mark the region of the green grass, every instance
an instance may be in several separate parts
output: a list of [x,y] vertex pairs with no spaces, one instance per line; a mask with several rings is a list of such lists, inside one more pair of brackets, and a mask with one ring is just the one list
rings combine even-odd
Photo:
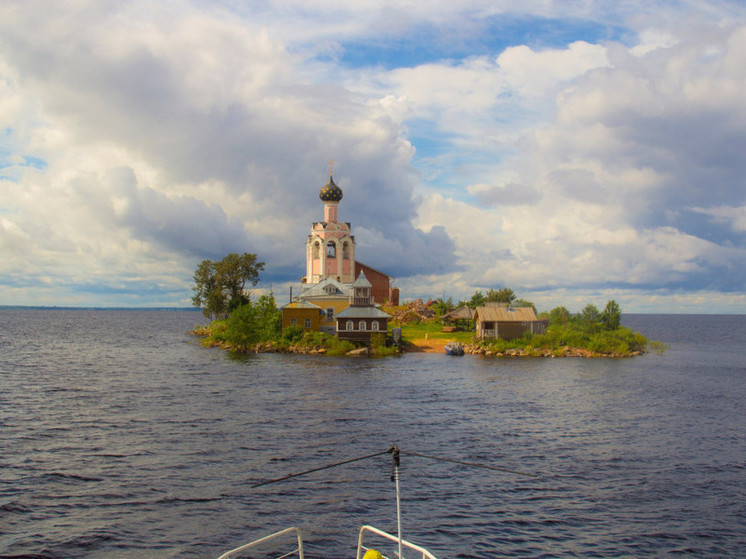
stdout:
[[437,320],[426,322],[414,322],[402,325],[402,339],[405,341],[410,341],[418,339],[433,339],[454,340],[463,343],[471,342],[474,336],[474,332],[467,331],[449,332],[442,332],[442,324]]

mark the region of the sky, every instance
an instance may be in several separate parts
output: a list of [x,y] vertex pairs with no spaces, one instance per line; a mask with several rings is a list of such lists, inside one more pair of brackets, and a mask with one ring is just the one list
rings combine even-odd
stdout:
[[266,264],[258,289],[271,289],[281,305],[305,273],[305,243],[312,222],[324,219],[318,192],[332,174],[344,193],[338,219],[352,224],[357,259],[394,277],[403,300],[419,298],[469,299],[475,292],[508,287],[544,311],[562,305],[576,313],[590,302],[602,308],[610,298],[630,313],[746,313],[746,3],[714,0],[523,0],[442,0],[391,2],[383,0],[191,0],[74,1],[6,0],[0,3],[0,305],[139,307],[190,307],[194,270],[202,259],[218,260],[230,252],[254,252]]

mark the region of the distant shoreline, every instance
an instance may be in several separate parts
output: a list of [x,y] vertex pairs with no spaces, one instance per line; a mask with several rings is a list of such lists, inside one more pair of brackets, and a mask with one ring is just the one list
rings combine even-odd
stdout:
[[81,310],[90,311],[178,311],[201,312],[201,309],[192,307],[112,307],[90,306],[38,306],[16,305],[0,305],[0,310],[48,310],[71,311]]
[[[201,309],[190,306],[186,307],[170,307],[164,306],[148,307],[142,306],[138,307],[118,306],[66,306],[44,305],[0,305],[0,310],[49,310],[72,311],[80,310],[93,311],[182,311],[197,312],[201,313]],[[645,312],[627,312],[622,314],[622,321],[627,316],[746,316],[745,312],[721,313],[689,313]]]

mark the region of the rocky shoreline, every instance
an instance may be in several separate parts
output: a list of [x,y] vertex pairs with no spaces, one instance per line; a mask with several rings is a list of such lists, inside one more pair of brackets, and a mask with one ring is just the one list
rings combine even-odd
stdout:
[[617,353],[598,353],[582,348],[575,348],[568,346],[559,349],[539,348],[518,348],[505,350],[504,352],[497,352],[475,345],[464,345],[464,354],[479,355],[501,357],[537,357],[560,358],[596,358],[600,357],[617,358],[640,356],[643,352],[637,351],[623,354]]
[[[276,342],[260,342],[252,345],[246,348],[238,348],[230,344],[213,340],[205,340],[203,337],[202,345],[234,351],[241,353],[251,354],[274,353],[296,354],[303,355],[324,355],[329,351],[322,346],[292,345],[285,347],[281,346]],[[343,355],[350,356],[376,356],[375,348],[362,347],[347,352]],[[199,332],[192,332],[193,335],[202,336]]]
[[[628,354],[608,353],[598,353],[582,348],[575,348],[568,346],[559,349],[539,348],[514,348],[499,352],[490,350],[475,344],[464,344],[464,354],[491,357],[518,358],[522,357],[543,358],[618,358],[638,356],[644,352],[635,351]],[[304,355],[324,355],[328,353],[327,349],[322,346],[312,346],[297,344],[284,347],[276,342],[260,342],[246,348],[237,348],[225,343],[213,340],[207,341],[203,339],[203,344],[209,347],[217,347],[248,354],[275,353],[284,353]],[[421,340],[415,340],[411,342],[406,342],[394,355],[399,355],[410,352],[429,353],[439,353],[444,354],[443,347],[448,342],[444,340]],[[374,348],[363,347],[349,351],[343,355],[353,357],[373,357],[377,355]],[[201,332],[191,332],[196,335],[203,336]],[[385,355],[393,355],[388,351]]]

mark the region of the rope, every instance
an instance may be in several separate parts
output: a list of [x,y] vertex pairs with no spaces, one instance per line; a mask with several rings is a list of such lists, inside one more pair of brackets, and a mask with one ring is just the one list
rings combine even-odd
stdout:
[[255,488],[302,476],[308,474],[317,472],[358,461],[366,460],[375,457],[387,454],[390,451],[386,451],[380,452],[335,463],[330,464],[301,472],[290,474],[276,479],[268,480],[252,485],[251,488]]
[[541,477],[538,475],[514,470],[498,467],[482,464],[446,458],[437,457],[420,453],[407,451],[399,451],[403,454],[429,459],[437,461],[449,462],[465,466],[487,469],[497,471],[535,478]]

